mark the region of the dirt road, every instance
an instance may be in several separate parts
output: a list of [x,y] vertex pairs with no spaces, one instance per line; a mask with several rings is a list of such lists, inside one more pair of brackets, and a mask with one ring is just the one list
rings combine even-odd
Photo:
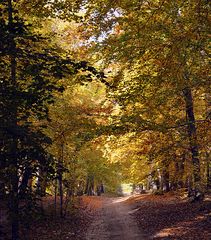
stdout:
[[125,203],[128,197],[123,197],[119,198],[101,198],[103,202],[101,209],[100,208],[95,219],[88,230],[86,237],[86,240],[139,240],[146,239],[143,234],[139,230],[137,225],[135,221],[131,216],[132,210],[129,205]]

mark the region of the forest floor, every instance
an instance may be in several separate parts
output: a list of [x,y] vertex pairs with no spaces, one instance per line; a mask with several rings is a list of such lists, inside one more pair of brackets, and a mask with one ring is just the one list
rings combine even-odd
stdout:
[[[189,203],[186,199],[182,199],[173,194],[169,194],[160,196],[147,194],[142,194],[125,197],[111,197],[103,196],[99,197],[95,196],[90,197],[86,196],[81,197],[75,200],[75,204],[69,208],[65,218],[59,218],[59,211],[56,218],[53,209],[53,198],[47,198],[43,200],[45,212],[45,216],[32,222],[32,224],[21,228],[21,240],[58,240],[62,239],[77,240],[138,240],[158,239],[205,240],[211,239],[211,198],[207,197],[204,202]],[[0,240],[11,239],[1,233],[9,230],[4,225],[4,217],[1,210],[0,233]],[[30,223],[30,215],[28,220]]]
[[188,199],[181,199],[176,195],[168,194],[159,196],[153,195],[148,195],[144,194],[131,197],[125,201],[134,209],[131,213],[138,223],[139,227],[142,232],[146,234],[146,239],[170,239],[193,240],[206,240],[211,239],[211,197],[207,197],[204,202],[199,202],[191,203],[186,200]]
[[[74,203],[70,205],[67,209],[65,217],[61,218],[59,211],[59,206],[58,206],[55,214],[54,202],[54,198],[50,196],[42,199],[42,203],[44,211],[41,215],[39,214],[36,216],[30,215],[26,215],[21,224],[20,229],[20,240],[83,240],[89,224],[92,220],[93,215],[98,208],[96,203],[88,206],[88,202],[84,203],[81,197],[74,199]],[[7,211],[4,203],[0,203],[0,240],[11,240],[10,231],[10,225],[7,219]],[[57,205],[59,205],[59,196],[57,200]]]
[[[206,240],[211,239],[211,198],[207,197],[204,202],[199,202],[191,203],[186,200],[188,199],[182,199],[175,195],[169,194],[158,196],[156,195],[145,194],[141,195],[135,195],[130,197],[116,198],[106,198],[102,197],[97,200],[100,201],[102,206],[95,215],[95,219],[90,226],[85,237],[86,240],[124,240],[161,239],[202,240]],[[96,196],[90,201],[95,202]]]

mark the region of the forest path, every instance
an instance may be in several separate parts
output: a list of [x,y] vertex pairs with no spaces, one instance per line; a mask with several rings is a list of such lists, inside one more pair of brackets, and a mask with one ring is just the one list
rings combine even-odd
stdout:
[[92,223],[86,235],[86,240],[139,240],[146,239],[139,229],[135,220],[131,217],[132,209],[130,205],[125,202],[128,198],[128,197],[109,198],[101,197],[102,207],[98,210],[96,218]]

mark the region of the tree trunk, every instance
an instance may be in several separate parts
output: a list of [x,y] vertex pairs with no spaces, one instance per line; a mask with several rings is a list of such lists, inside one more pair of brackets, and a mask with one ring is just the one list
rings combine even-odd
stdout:
[[58,179],[59,181],[59,188],[60,202],[60,217],[63,217],[63,189],[62,178],[62,174],[60,174]]
[[183,154],[180,161],[179,162],[179,181],[178,183],[180,188],[183,188],[185,185],[184,179],[185,167],[185,162],[186,156],[187,155]]
[[[9,209],[11,213],[12,235],[12,240],[18,240],[19,238],[19,209],[18,186],[19,182],[18,171],[17,144],[18,140],[16,135],[15,134],[17,133],[13,133],[12,139],[11,150],[11,156],[13,156],[13,159],[11,159],[10,170],[11,168],[11,185],[10,200]],[[17,64],[16,59],[16,46],[14,32],[13,9],[12,2],[13,1],[9,0],[7,1],[8,9],[8,17],[9,39],[9,48],[10,70],[10,77],[11,85],[13,88],[15,94],[17,88],[16,73]],[[17,105],[15,96],[14,95],[14,100],[12,105],[10,106],[11,116],[11,124],[10,122],[11,127],[16,131],[13,132],[16,132],[17,126]]]
[[[210,153],[211,145],[209,141],[207,148],[208,148],[208,149],[206,153],[207,163],[207,188],[208,190],[211,189],[211,166]],[[211,87],[208,87],[207,92],[205,95],[206,105],[206,118],[211,121]]]
[[87,177],[87,179],[85,193],[86,194],[90,196],[94,195],[94,176],[90,175]]
[[188,134],[190,149],[192,158],[193,174],[193,190],[196,192],[201,192],[202,190],[201,182],[200,169],[199,153],[198,148],[197,139],[197,135],[195,119],[193,107],[193,102],[192,93],[190,87],[186,87],[183,91],[184,98],[186,107],[187,129]]
[[159,181],[159,190],[162,191],[163,191],[164,185],[164,179],[163,172],[161,169],[158,173]]
[[23,175],[21,183],[19,187],[19,194],[20,198],[24,198],[27,190],[29,181],[31,177],[31,171],[30,167],[26,167],[24,172]]
[[207,188],[208,190],[211,189],[211,165],[210,156],[209,155],[211,154],[207,153],[206,156],[207,154],[207,160],[206,158],[207,162]]
[[43,168],[39,167],[38,174],[37,189],[37,191],[38,195],[42,197],[46,195],[47,182],[46,177],[46,172],[41,169]]
[[211,120],[211,87],[208,87],[207,91],[205,95],[206,107],[206,117],[207,119]]
[[57,209],[57,177],[55,180],[54,193],[54,205],[55,215],[56,217]]
[[168,192],[170,191],[169,176],[169,170],[166,168],[163,172],[163,182],[165,187],[165,191]]
[[3,200],[6,194],[5,183],[4,182],[0,180],[0,201],[2,198]]
[[61,153],[60,160],[58,168],[58,175],[59,187],[60,203],[60,216],[63,217],[63,166],[64,150],[64,143],[62,140],[61,147]]
[[154,182],[156,186],[157,190],[160,190],[160,183],[159,179],[155,179]]

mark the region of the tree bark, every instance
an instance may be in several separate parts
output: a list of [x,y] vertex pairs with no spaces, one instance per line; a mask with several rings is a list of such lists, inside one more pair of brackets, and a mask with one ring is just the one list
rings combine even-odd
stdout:
[[63,168],[62,170],[63,166],[64,150],[64,143],[62,140],[61,147],[61,153],[59,165],[58,170],[58,175],[59,187],[60,203],[60,217],[63,217]]
[[46,175],[47,174],[46,171],[43,170],[42,167],[39,167],[38,174],[37,187],[36,192],[37,190],[38,195],[42,197],[46,195],[47,182]]
[[[12,134],[11,154],[13,157],[13,159],[11,159],[10,170],[11,168],[11,183],[10,202],[9,206],[11,213],[12,235],[12,240],[18,240],[19,238],[19,207],[18,186],[19,182],[18,171],[18,159],[17,155],[18,141],[17,137],[14,132],[13,136]],[[12,0],[8,0],[7,2],[8,10],[8,17],[9,39],[9,47],[10,69],[10,82],[15,94],[17,87],[16,72],[17,68],[16,53],[16,45],[15,41],[14,30],[13,11]],[[13,103],[10,110],[11,112],[11,120],[10,124],[12,128],[16,130],[17,128],[17,105],[15,96],[14,95]]]
[[90,175],[88,175],[87,178],[86,186],[85,193],[86,194],[90,196],[94,195],[94,176]]
[[185,87],[183,91],[184,98],[186,107],[187,129],[188,135],[190,148],[192,160],[193,172],[193,190],[201,192],[202,190],[201,182],[200,169],[199,153],[197,139],[197,133],[195,119],[193,107],[193,101],[192,92],[190,87]]
[[58,179],[59,181],[59,188],[60,202],[60,217],[63,217],[63,189],[62,178],[62,174],[60,174]]
[[20,198],[24,198],[25,195],[28,187],[29,181],[32,176],[31,175],[31,171],[30,167],[27,166],[23,174],[22,180],[20,185],[19,188],[19,194]]
[[54,205],[55,215],[56,217],[57,209],[57,177],[55,180],[54,193]]
[[[208,144],[208,149],[206,153],[207,163],[207,188],[208,190],[211,189],[211,162],[210,157],[211,153],[210,148],[211,150],[211,145],[209,142]],[[206,117],[210,122],[211,120],[211,87],[208,87],[207,91],[205,95],[206,105]]]
[[168,192],[170,191],[170,187],[169,176],[169,172],[168,168],[167,168],[163,170],[163,182],[165,187],[165,191]]
[[207,162],[207,188],[208,190],[211,189],[211,165],[210,156],[209,155],[211,154],[207,153],[206,156],[207,154],[207,160],[206,158]]
[[206,108],[206,118],[210,120],[211,120],[211,87],[208,87],[207,92],[205,94]]

